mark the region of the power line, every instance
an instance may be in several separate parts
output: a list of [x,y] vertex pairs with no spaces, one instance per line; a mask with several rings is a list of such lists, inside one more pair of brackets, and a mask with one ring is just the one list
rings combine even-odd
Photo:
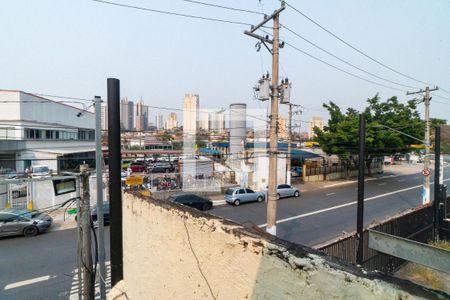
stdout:
[[231,7],[214,4],[205,2],[190,0],[183,0],[183,1],[201,5],[207,6],[224,9],[235,11],[244,12],[260,15],[265,15],[265,14],[261,12],[244,9]]
[[168,11],[149,8],[137,6],[129,5],[120,3],[101,0],[92,0],[92,1],[110,5],[127,8],[135,9],[150,12],[169,15],[177,16],[181,17],[197,19],[209,21],[225,23],[240,25],[250,26],[252,24],[242,22],[222,19],[216,18],[206,17],[194,15],[179,13]]
[[354,74],[336,66],[329,63],[313,55],[306,52],[291,44],[287,42],[285,42],[285,44],[298,51],[320,62],[340,71],[347,74],[351,76],[370,83],[383,87],[390,89],[399,91],[404,92],[408,92],[405,90],[386,85],[367,79],[358,75]]
[[311,45],[324,52],[333,57],[346,64],[351,66],[356,69],[372,76],[384,81],[408,88],[411,88],[419,90],[419,88],[413,86],[407,85],[390,80],[382,77],[370,72],[363,69],[339,57],[321,47],[309,40],[299,34],[293,30],[282,24],[280,24],[281,27],[305,41]]
[[367,54],[361,50],[352,45],[341,38],[323,26],[292,5],[285,1],[284,1],[286,5],[307,19],[314,24],[346,45],[359,53],[367,58],[380,65],[387,69],[388,69],[402,76],[420,83],[427,85],[435,85],[415,78],[399,71],[398,71],[391,67],[387,65]]

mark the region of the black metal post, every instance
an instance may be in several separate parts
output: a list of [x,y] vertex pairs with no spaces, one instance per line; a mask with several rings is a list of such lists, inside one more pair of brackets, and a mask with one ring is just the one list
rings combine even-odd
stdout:
[[439,177],[440,177],[440,127],[436,125],[435,130],[435,165],[434,188],[434,199],[433,203],[434,207],[434,237],[435,241],[439,241],[439,222],[440,224],[439,215],[440,190],[441,188]]
[[357,212],[357,241],[358,245],[356,259],[357,264],[362,265],[363,259],[363,242],[364,202],[364,185],[365,153],[365,119],[363,114],[360,114],[359,123],[359,147],[358,186]]
[[111,270],[111,283],[113,286],[118,282],[123,279],[123,248],[122,225],[122,207],[121,174],[121,149],[120,126],[120,83],[118,79],[112,78],[107,78],[108,107],[108,137],[109,169],[109,186],[110,208],[110,248]]

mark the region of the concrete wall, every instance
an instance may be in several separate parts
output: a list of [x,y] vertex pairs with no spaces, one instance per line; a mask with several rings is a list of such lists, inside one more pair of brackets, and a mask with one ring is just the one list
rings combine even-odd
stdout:
[[126,193],[123,198],[124,280],[114,287],[108,298],[116,299],[366,299],[444,299],[445,295],[426,290],[414,284],[396,279],[374,275],[366,275],[360,270],[336,261],[315,250],[281,240],[252,228],[245,228],[237,224],[176,204],[150,199],[146,199]]

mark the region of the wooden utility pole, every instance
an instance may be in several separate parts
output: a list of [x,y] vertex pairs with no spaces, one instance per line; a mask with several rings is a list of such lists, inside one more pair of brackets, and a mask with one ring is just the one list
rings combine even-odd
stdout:
[[292,130],[292,105],[290,102],[289,106],[288,119],[288,140],[287,155],[286,174],[286,184],[291,184],[291,150]]
[[83,272],[82,271],[83,279],[83,299],[94,299],[94,288],[93,265],[92,254],[91,249],[91,245],[90,202],[89,181],[88,164],[84,164],[80,166],[82,188],[81,201],[81,219],[82,241],[82,255],[81,259]]
[[[430,99],[431,101],[430,92],[433,91],[437,91],[438,87],[431,89],[427,86],[425,90],[421,90],[417,92],[407,92],[407,95],[420,94],[425,93],[424,99],[425,109],[425,148],[424,169],[429,171],[430,163],[430,129],[431,125],[430,116]],[[424,176],[424,182],[422,194],[422,203],[425,204],[430,203],[431,200],[430,195],[430,176]]]
[[[279,15],[285,8],[285,4],[283,0],[280,9],[276,10],[271,16],[267,17],[257,25],[252,27],[250,31],[245,31],[244,33],[259,40],[267,47],[266,42],[273,45],[271,52],[272,56],[272,72],[271,103],[270,124],[269,164],[268,194],[267,215],[267,222],[266,231],[272,235],[276,235],[276,221],[277,199],[277,192],[276,188],[277,184],[277,172],[278,133],[277,129],[278,125],[278,110],[279,88],[278,80],[279,72],[279,50],[280,46],[279,39],[279,30],[280,26],[279,19]],[[255,31],[271,20],[273,18],[273,40],[268,39],[268,36],[265,37],[255,34]]]

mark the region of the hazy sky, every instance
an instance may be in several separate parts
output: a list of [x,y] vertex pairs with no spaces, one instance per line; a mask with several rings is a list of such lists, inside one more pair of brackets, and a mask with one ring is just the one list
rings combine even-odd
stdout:
[[[252,88],[259,77],[271,68],[271,56],[263,47],[258,53],[254,46],[257,41],[243,34],[247,26],[211,22],[157,14],[107,5],[87,0],[28,0],[2,0],[0,4],[0,89],[18,89],[26,91],[88,98],[99,95],[106,99],[106,78],[115,77],[121,79],[121,94],[135,100],[142,96],[145,104],[181,108],[184,93],[200,94],[200,107],[207,108],[227,107],[232,102],[246,102],[250,107],[265,108],[266,104],[252,99]],[[420,80],[435,83],[450,91],[450,2],[445,0],[426,1],[400,0],[395,1],[381,0],[301,1],[291,0],[290,3],[347,41],[388,65]],[[286,46],[280,53],[280,76],[288,76],[293,85],[292,96],[294,102],[307,107],[301,118],[308,121],[312,115],[328,116],[322,109],[322,103],[331,99],[343,107],[363,108],[367,98],[379,93],[383,99],[395,95],[403,101],[408,99],[403,92],[395,91],[359,80],[324,65]],[[368,71],[394,81],[423,88],[423,84],[409,80],[381,67],[334,39],[288,7],[281,15],[280,22],[333,53]],[[117,0],[117,2],[182,13],[226,19],[255,24],[261,20],[262,16],[201,6],[179,0]],[[394,86],[356,70],[319,51],[285,30],[280,30],[282,39],[318,57],[367,79]],[[207,2],[270,13],[279,6],[279,1],[257,0],[203,0]],[[450,119],[450,100],[434,97],[447,105],[432,101],[431,116]],[[450,98],[450,94],[441,91],[435,94]],[[156,112],[151,110],[151,121]],[[170,111],[163,111],[165,118]]]

